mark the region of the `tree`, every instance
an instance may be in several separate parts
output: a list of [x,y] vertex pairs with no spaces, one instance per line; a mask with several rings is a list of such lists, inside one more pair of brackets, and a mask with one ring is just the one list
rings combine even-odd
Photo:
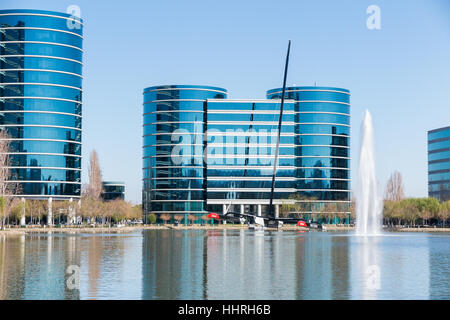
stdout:
[[86,190],[88,196],[89,196],[95,199],[99,199],[103,190],[102,176],[97,153],[94,149],[90,155],[89,178],[89,184]]
[[156,219],[157,219],[156,215],[152,213],[151,212],[148,216],[148,223],[150,224],[154,224],[156,223]]
[[437,213],[437,219],[440,219],[442,223],[442,226],[445,227],[446,222],[450,217],[450,200],[447,201],[440,204],[439,209]]
[[386,186],[385,193],[385,198],[386,200],[395,201],[399,201],[403,199],[404,197],[404,190],[401,173],[397,171],[394,171],[390,176]]
[[159,217],[160,219],[164,221],[164,223],[168,223],[166,222],[168,221],[171,219],[171,215],[167,214],[161,214]]
[[174,216],[174,219],[180,223],[181,223],[182,219],[183,221],[184,215],[182,214],[178,214]]
[[188,220],[190,220],[190,223],[193,224],[195,220],[196,221],[198,218],[198,216],[192,214],[188,216]]

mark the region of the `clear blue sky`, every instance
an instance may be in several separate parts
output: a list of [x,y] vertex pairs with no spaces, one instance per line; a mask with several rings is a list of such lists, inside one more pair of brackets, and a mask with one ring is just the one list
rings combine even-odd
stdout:
[[[288,84],[335,86],[347,88],[352,92],[352,188],[356,187],[360,125],[364,110],[368,108],[374,118],[378,179],[383,188],[391,172],[398,170],[403,174],[407,196],[427,196],[427,130],[450,125],[450,0],[388,0],[250,1],[235,0],[219,1],[184,1],[16,0],[1,0],[0,9],[25,8],[66,12],[68,5],[79,5],[84,20],[83,145],[83,183],[87,182],[87,169],[89,153],[94,148],[98,151],[104,180],[125,180],[127,199],[137,203],[141,203],[142,153],[142,91],[144,87],[162,84],[200,84],[221,86],[229,90],[231,98],[264,98],[267,89],[281,86],[284,59],[288,39],[292,40],[291,57]],[[381,30],[366,29],[367,6],[377,4],[381,9]]]

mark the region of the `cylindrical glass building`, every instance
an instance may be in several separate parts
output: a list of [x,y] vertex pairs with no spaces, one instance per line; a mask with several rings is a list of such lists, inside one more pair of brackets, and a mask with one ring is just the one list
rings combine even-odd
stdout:
[[11,137],[10,157],[11,163],[11,181],[20,183],[23,197],[36,198],[46,198],[50,197],[64,199],[80,197],[81,173],[82,64],[82,21],[64,13],[36,10],[0,10],[0,128],[6,130]]
[[[330,87],[315,87],[287,87],[285,98],[295,100],[295,115],[296,181],[296,187],[299,198],[305,205],[304,211],[313,213],[323,211],[325,204],[330,204],[327,210],[339,213],[345,212],[349,214],[350,194],[350,92],[346,89]],[[282,88],[278,88],[267,91],[268,99],[281,99]]]
[[185,85],[165,85],[151,87],[144,89],[143,140],[143,207],[144,213],[165,214],[193,214],[200,215],[205,213],[205,182],[206,170],[203,158],[206,109],[206,98],[225,99],[228,92],[222,88],[207,86]]
[[428,131],[428,193],[430,197],[436,198],[440,201],[445,201],[450,200],[450,126]]

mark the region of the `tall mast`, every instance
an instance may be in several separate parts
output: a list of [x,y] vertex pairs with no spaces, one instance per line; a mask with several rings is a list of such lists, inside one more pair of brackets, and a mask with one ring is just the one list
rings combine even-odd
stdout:
[[286,86],[287,74],[288,69],[289,57],[291,41],[289,40],[286,58],[284,73],[283,87],[282,92],[280,109],[280,113],[278,125],[277,139],[276,146],[274,162],[273,173],[272,179],[271,192],[269,208],[269,218],[274,217],[273,206],[274,191],[276,174],[276,170],[278,159],[279,149],[279,145],[281,129],[283,112],[284,103]]

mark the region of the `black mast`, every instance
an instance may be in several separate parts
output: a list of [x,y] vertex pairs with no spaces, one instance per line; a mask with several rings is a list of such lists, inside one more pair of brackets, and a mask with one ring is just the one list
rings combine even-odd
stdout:
[[274,217],[273,206],[274,189],[275,183],[276,173],[276,169],[278,160],[279,146],[280,137],[282,121],[284,103],[286,86],[287,74],[288,69],[289,57],[291,41],[289,40],[285,66],[284,75],[282,94],[281,98],[280,113],[278,125],[277,139],[276,146],[274,164],[271,189],[271,194],[269,208],[269,218]]

